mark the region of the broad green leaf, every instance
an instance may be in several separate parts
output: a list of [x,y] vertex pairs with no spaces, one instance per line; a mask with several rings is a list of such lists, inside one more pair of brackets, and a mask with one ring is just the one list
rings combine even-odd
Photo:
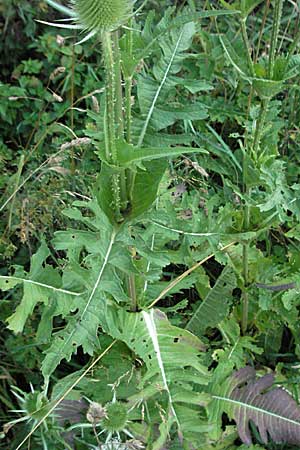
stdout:
[[171,76],[170,78],[170,82],[174,83],[174,85],[180,85],[184,87],[190,92],[193,94],[203,91],[209,91],[214,89],[214,86],[208,82],[207,81],[181,78],[177,76]]
[[283,81],[279,81],[260,78],[252,78],[252,82],[253,86],[260,98],[265,99],[269,99],[273,97],[283,90]]
[[[175,422],[180,433],[184,435],[191,425],[190,421],[183,422],[186,415],[180,414],[181,403],[186,404],[187,410],[191,400],[191,389],[198,399],[196,403],[207,404],[208,396],[195,393],[192,387],[194,383],[200,384],[208,384],[208,373],[201,363],[201,352],[204,348],[200,340],[187,331],[172,326],[162,312],[158,310],[151,310],[150,312],[132,313],[109,304],[107,305],[102,324],[104,331],[113,337],[126,343],[145,363],[148,369],[143,383],[150,382],[166,392],[168,400],[168,412],[166,420],[170,422],[168,428]],[[181,364],[183,352],[185,356],[184,369]],[[193,409],[194,425],[196,426],[195,417],[197,413]]]
[[208,118],[208,114],[206,106],[200,102],[196,102],[189,105],[183,105],[179,106],[176,104],[164,105],[160,105],[156,108],[152,118],[151,125],[155,130],[159,131],[168,127],[172,125],[177,121],[190,120],[203,120]]
[[117,143],[118,161],[120,165],[124,167],[128,166],[133,163],[136,163],[144,161],[148,161],[161,158],[168,158],[173,156],[178,156],[184,153],[209,153],[202,148],[184,147],[164,147],[152,148],[154,147],[146,148],[138,148],[124,142]]
[[167,161],[163,159],[159,159],[144,163],[145,170],[137,169],[135,177],[133,190],[132,194],[130,218],[133,219],[139,216],[146,211],[147,211],[156,199],[159,185],[167,167]]
[[116,170],[102,161],[101,165],[101,169],[96,181],[95,187],[94,188],[94,192],[100,207],[113,223],[114,221],[114,214],[112,206],[113,205],[112,184],[112,177],[116,172]]
[[[62,359],[70,359],[72,354],[77,347],[82,345],[84,352],[88,353],[92,355],[98,344],[97,337],[97,332],[101,319],[101,314],[105,307],[105,303],[108,297],[105,291],[110,287],[108,282],[106,289],[104,290],[102,282],[105,277],[107,281],[112,275],[108,268],[109,260],[116,237],[116,233],[107,221],[102,237],[98,241],[98,247],[101,253],[95,261],[96,265],[92,273],[91,287],[85,296],[80,298],[77,302],[77,313],[69,318],[67,325],[63,331],[56,334],[49,349],[43,362],[42,369],[45,379],[48,379]],[[84,246],[84,238],[81,245]],[[111,285],[114,286],[113,280]],[[66,249],[68,244],[66,241]]]
[[228,266],[223,269],[223,270],[216,282],[207,295],[196,310],[186,326],[187,329],[198,336],[202,336],[208,327],[215,327],[227,316],[229,305],[232,300],[232,292],[236,285],[236,278],[232,269]]

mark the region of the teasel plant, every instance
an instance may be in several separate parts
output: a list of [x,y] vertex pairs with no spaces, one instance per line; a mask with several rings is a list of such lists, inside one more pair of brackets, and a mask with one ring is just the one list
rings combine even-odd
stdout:
[[130,204],[130,196],[134,181],[134,175],[130,169],[118,168],[118,160],[116,143],[126,138],[127,142],[131,142],[131,95],[132,77],[124,77],[125,88],[123,97],[123,84],[119,43],[120,27],[127,27],[127,43],[130,48],[132,29],[125,24],[131,24],[131,18],[146,4],[147,0],[144,1],[138,9],[134,11],[135,0],[72,0],[69,8],[51,0],[45,0],[48,4],[60,12],[68,16],[68,18],[53,22],[38,21],[47,25],[67,29],[80,30],[86,35],[75,44],[81,44],[92,38],[99,38],[102,46],[103,63],[105,70],[105,111],[103,124],[105,147],[105,160],[109,166],[116,168],[111,174],[110,181],[113,215],[113,221],[120,224],[124,219],[124,215]]

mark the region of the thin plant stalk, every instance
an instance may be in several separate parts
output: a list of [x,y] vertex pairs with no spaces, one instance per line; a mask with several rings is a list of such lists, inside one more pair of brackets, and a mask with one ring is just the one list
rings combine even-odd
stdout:
[[16,178],[14,194],[13,195],[9,213],[8,224],[8,229],[10,232],[11,227],[13,210],[14,210],[15,194],[16,194],[20,179],[24,165],[24,155],[21,155],[20,160],[18,165],[18,169],[16,174]]
[[[242,295],[242,334],[245,334],[247,330],[248,320],[249,301],[247,288],[249,283],[249,267],[248,263],[249,257],[249,250],[250,246],[249,242],[245,242],[243,245],[242,262],[243,260],[243,277],[244,287]],[[246,197],[251,195],[250,190],[248,186],[247,179],[248,174],[247,171],[247,161],[246,154],[244,154],[243,174],[244,184],[244,190]],[[250,207],[247,202],[244,207],[244,219],[243,230],[248,231],[249,230],[250,220]]]
[[[276,0],[275,4],[273,24],[272,30],[271,45],[268,64],[268,75],[269,79],[273,79],[276,52],[283,2],[282,0]],[[243,268],[244,290],[242,297],[242,333],[245,334],[248,326],[248,316],[249,302],[247,289],[249,282],[249,268],[248,264],[249,252],[249,242],[243,244]],[[261,105],[258,119],[256,124],[252,149],[253,154],[256,158],[259,152],[259,147],[261,140],[270,98],[266,98],[261,100]],[[250,197],[251,193],[247,181],[247,163],[246,154],[244,154],[243,181],[245,195]],[[244,207],[244,228],[246,232],[249,228],[250,224],[250,208],[248,203]]]
[[270,5],[270,0],[267,0],[265,6],[264,14],[263,17],[261,25],[258,39],[255,56],[254,57],[254,63],[256,63],[258,59],[259,55],[260,47],[264,29],[267,16]]
[[247,60],[249,71],[250,69],[251,76],[255,76],[254,68],[252,59],[251,54],[251,48],[249,42],[246,26],[246,18],[241,18],[240,21],[242,34],[244,45],[246,49]]
[[269,79],[273,79],[274,69],[276,51],[279,31],[282,12],[283,0],[276,0],[275,3],[274,15],[272,31],[270,47],[270,50],[268,66],[268,75]]
[[259,115],[255,129],[254,139],[253,144],[253,151],[254,155],[258,155],[259,146],[261,139],[262,133],[264,126],[267,112],[270,99],[264,99],[263,101],[262,99]]

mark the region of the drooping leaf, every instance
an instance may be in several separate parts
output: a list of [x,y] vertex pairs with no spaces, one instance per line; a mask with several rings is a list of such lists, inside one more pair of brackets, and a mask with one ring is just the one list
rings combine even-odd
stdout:
[[43,303],[50,306],[54,295],[59,299],[56,310],[58,314],[64,314],[66,303],[67,305],[67,310],[73,309],[76,299],[81,295],[75,291],[65,289],[61,287],[62,281],[58,271],[51,266],[45,263],[46,260],[50,253],[46,243],[42,241],[40,248],[32,258],[30,272],[23,278],[16,276],[0,276],[0,288],[4,290],[8,290],[19,284],[23,284],[23,295],[21,303],[17,306],[16,310],[7,320],[8,324],[8,328],[17,333],[22,332],[26,321],[31,314],[38,303]]
[[300,445],[300,408],[296,402],[288,392],[279,387],[271,388],[274,381],[274,374],[268,374],[256,380],[256,373],[254,368],[248,366],[234,373],[231,377],[221,384],[214,386],[213,399],[210,419],[218,422],[221,412],[225,411],[228,415],[236,421],[239,435],[242,441],[248,445],[252,444],[252,439],[249,424],[249,420],[253,422],[257,428],[264,444],[268,444],[269,436],[275,443],[287,443],[296,445]]
[[204,300],[200,304],[187,324],[186,329],[198,336],[202,336],[208,327],[215,327],[228,315],[228,308],[231,301],[232,292],[236,285],[236,278],[232,269],[228,266],[223,269],[223,270],[215,284],[208,293]]
[[149,209],[149,208],[155,200],[157,196],[159,185],[167,167],[167,161],[163,159],[159,159],[144,163],[144,170],[138,168],[135,177],[132,195],[131,209],[130,214],[130,218],[136,218]]
[[180,146],[172,147],[160,147],[156,148],[154,147],[138,148],[124,142],[122,142],[117,145],[118,157],[118,161],[121,166],[125,167],[133,163],[135,163],[157,159],[174,157],[184,153],[209,153],[202,148],[192,147],[184,147]]
[[[43,362],[42,369],[44,375],[46,379],[50,376],[62,359],[70,359],[73,352],[81,345],[86,353],[92,354],[98,344],[97,337],[97,331],[100,323],[101,315],[108,297],[108,291],[115,296],[122,295],[122,287],[118,286],[119,280],[117,276],[115,276],[113,267],[108,263],[112,255],[112,250],[115,243],[116,233],[104,214],[98,211],[98,219],[102,217],[101,234],[94,232],[94,246],[92,256],[87,264],[91,270],[85,272],[82,279],[86,284],[87,290],[85,295],[78,299],[76,305],[77,309],[75,314],[69,316],[66,327],[60,332],[54,335],[54,338]],[[85,247],[85,237],[79,234],[77,236],[72,232],[64,235],[63,240],[61,234],[57,234],[55,244],[62,248],[68,249],[69,245],[68,238],[74,241],[73,245],[80,251]],[[73,267],[73,277],[81,268],[75,262],[71,262],[70,271]]]

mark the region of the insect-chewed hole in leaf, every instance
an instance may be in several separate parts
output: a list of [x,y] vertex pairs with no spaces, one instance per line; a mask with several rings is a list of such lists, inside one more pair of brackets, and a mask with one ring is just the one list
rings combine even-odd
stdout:
[[73,234],[72,236],[71,234],[71,238],[74,239],[77,237]]
[[241,289],[239,288],[234,288],[232,292],[233,299],[234,298],[240,298],[242,293]]
[[78,312],[79,310],[77,307],[75,310],[71,312],[71,316],[75,316]]
[[181,244],[182,239],[180,238],[181,239],[173,240],[172,240],[165,244],[166,249],[170,250],[174,250],[174,251],[178,250]]
[[133,338],[129,341],[132,343],[136,342],[135,341],[135,338]]
[[177,343],[179,342],[179,338],[177,337],[175,338],[174,338],[173,342],[176,343]]
[[[218,361],[214,360],[208,367],[208,369],[209,371],[215,369],[218,365]],[[199,356],[201,356],[200,354]]]
[[152,358],[152,357],[149,353],[148,356],[149,360],[153,359]]
[[230,420],[230,419],[226,413],[223,413],[222,416],[222,430],[226,431],[225,430],[227,426],[228,427],[230,425],[235,425],[235,424],[234,420]]

